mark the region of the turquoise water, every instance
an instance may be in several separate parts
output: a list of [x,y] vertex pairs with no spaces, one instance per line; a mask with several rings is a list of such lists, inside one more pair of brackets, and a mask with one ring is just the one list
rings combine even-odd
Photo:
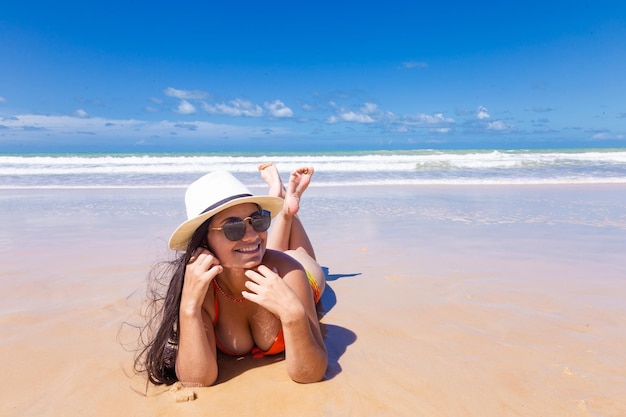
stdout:
[[249,186],[262,185],[256,169],[259,163],[273,161],[284,175],[300,165],[312,165],[316,168],[315,186],[356,186],[390,184],[499,184],[626,183],[626,149],[550,149],[544,150],[430,150],[297,153],[203,153],[99,154],[80,154],[0,155],[0,189],[37,188],[139,188],[184,187],[200,175],[212,170],[223,169],[231,171]]

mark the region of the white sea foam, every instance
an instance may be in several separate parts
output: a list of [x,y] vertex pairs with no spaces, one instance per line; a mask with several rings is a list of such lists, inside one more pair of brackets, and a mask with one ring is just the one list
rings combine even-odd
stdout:
[[317,171],[315,184],[319,186],[330,185],[427,184],[536,184],[559,183],[626,183],[626,150],[522,151],[423,151],[418,151],[339,154],[281,155],[94,155],[0,156],[0,188],[127,188],[182,187],[195,177],[212,170],[222,169],[243,175],[249,183],[258,181],[257,165],[270,160],[277,164],[282,172],[288,172],[302,165],[314,165]]

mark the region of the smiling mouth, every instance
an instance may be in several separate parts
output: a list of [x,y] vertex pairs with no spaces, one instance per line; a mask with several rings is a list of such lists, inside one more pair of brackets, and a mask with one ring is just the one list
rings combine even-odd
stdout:
[[259,250],[260,246],[260,244],[255,244],[257,245],[251,246],[243,247],[236,250],[238,252],[242,253],[246,253],[255,252]]

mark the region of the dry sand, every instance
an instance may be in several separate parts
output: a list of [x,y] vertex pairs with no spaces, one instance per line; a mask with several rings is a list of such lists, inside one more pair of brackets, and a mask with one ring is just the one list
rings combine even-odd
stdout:
[[328,286],[322,301],[323,327],[329,352],[329,367],[325,381],[302,386],[289,380],[280,356],[259,360],[222,358],[220,381],[212,387],[190,389],[196,399],[178,403],[170,387],[150,387],[145,395],[145,381],[131,372],[132,354],[121,347],[133,341],[134,333],[122,323],[135,321],[151,262],[168,256],[164,246],[171,230],[183,219],[182,190],[4,190],[0,200],[0,293],[0,365],[5,378],[0,394],[0,416],[462,416],[626,416],[626,186],[526,186],[522,187],[474,187],[310,188],[302,214],[321,261],[328,269]]

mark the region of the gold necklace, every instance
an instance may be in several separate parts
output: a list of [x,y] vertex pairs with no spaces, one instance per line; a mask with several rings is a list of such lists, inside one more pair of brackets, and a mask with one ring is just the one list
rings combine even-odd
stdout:
[[244,298],[236,298],[226,293],[222,288],[217,281],[217,278],[213,280],[214,285],[218,291],[228,299],[234,302],[241,303],[247,300]]

